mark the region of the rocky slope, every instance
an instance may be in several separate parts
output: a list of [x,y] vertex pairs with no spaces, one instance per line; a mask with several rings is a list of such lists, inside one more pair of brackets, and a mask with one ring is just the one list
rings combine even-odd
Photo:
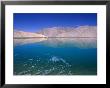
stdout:
[[21,31],[14,31],[14,38],[23,38],[36,37],[47,37],[41,34],[33,33]]
[[49,37],[57,37],[58,34],[61,34],[66,32],[67,30],[68,32],[67,28],[59,27],[54,27],[50,28],[45,28],[42,30],[36,33],[39,33]]
[[58,27],[46,28],[38,32],[37,33],[50,37],[97,37],[97,27],[95,26],[80,26],[78,27]]
[[97,32],[96,27],[91,27],[93,26],[89,27],[91,26],[81,26],[79,27],[74,29],[68,32],[62,33],[63,34],[58,34],[57,37],[97,37]]
[[30,37],[88,37],[86,38],[90,37],[95,38],[97,37],[97,27],[95,26],[79,26],[77,27],[59,27],[45,28],[44,29],[39,31],[39,32],[34,33],[28,32],[18,31],[14,31],[14,38]]

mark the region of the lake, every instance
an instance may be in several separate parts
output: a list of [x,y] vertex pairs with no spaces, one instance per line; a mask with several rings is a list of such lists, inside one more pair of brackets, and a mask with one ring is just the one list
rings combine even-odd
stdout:
[[16,75],[97,75],[97,42],[96,38],[22,38],[18,39],[14,39],[14,70],[13,74]]

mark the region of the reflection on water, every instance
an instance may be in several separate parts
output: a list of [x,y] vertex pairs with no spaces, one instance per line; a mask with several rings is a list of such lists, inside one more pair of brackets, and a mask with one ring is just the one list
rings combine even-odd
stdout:
[[40,42],[42,44],[48,46],[46,45],[53,47],[59,47],[61,44],[61,46],[67,44],[65,45],[69,45],[69,47],[71,43],[71,46],[82,48],[96,48],[97,44],[97,42],[96,38],[30,38],[28,39],[14,39],[14,44],[15,46],[20,45],[29,44],[33,43],[37,43]]
[[14,39],[14,46],[19,45],[29,44],[34,43],[40,42],[48,39],[46,38],[21,38],[17,39]]
[[27,39],[14,39],[14,75],[96,75],[97,73],[97,42],[96,38],[47,38],[31,38]]

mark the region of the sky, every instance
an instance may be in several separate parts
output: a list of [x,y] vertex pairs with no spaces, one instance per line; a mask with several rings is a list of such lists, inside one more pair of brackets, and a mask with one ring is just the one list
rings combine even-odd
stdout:
[[44,28],[59,27],[67,27],[82,26],[86,26],[84,25],[88,26],[86,25],[91,26],[97,26],[97,14],[95,13],[14,13],[13,17],[14,19],[14,30],[22,31],[31,32],[36,32],[43,29]]

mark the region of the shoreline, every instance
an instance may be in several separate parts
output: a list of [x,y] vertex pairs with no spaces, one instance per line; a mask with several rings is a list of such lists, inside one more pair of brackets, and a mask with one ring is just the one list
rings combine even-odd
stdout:
[[98,38],[96,37],[12,37],[15,39],[28,39],[31,38],[29,39],[34,38]]

